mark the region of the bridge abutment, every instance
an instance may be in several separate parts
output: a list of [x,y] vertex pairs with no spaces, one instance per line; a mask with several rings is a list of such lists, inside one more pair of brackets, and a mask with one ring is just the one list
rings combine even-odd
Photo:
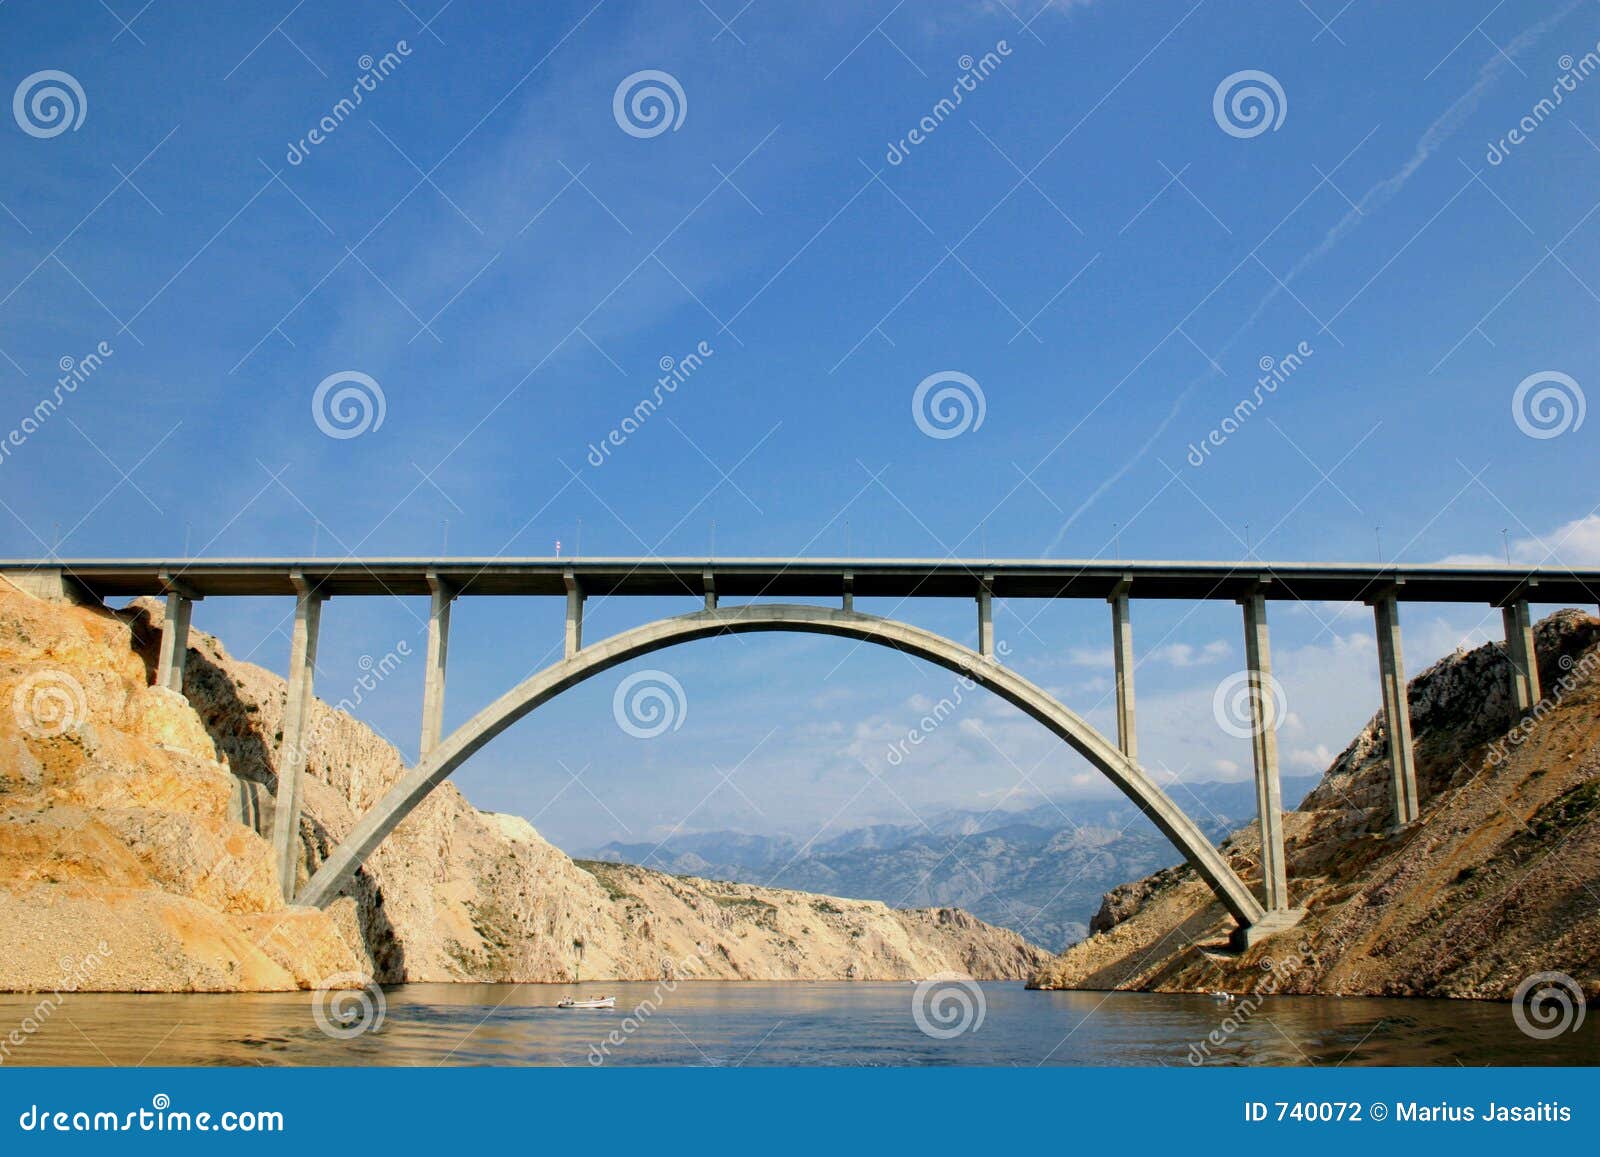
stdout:
[[193,599],[169,587],[165,602],[162,630],[158,651],[155,685],[182,694]]
[[1541,691],[1528,603],[1524,600],[1517,600],[1502,607],[1502,613],[1507,653],[1511,668],[1512,695],[1516,711],[1520,714],[1531,709],[1541,696]]
[[569,659],[582,649],[583,607],[585,596],[573,572],[569,569],[564,575],[566,591],[566,603],[564,657]]
[[1117,736],[1119,749],[1131,760],[1137,759],[1137,742],[1135,726],[1135,713],[1133,641],[1127,587],[1123,584],[1108,600],[1112,609]]
[[316,654],[322,604],[326,599],[302,577],[296,576],[297,591],[289,672],[277,762],[278,782],[274,811],[273,842],[284,899],[292,902],[295,892],[303,774],[306,762]]
[[995,643],[992,598],[992,576],[985,576],[977,594],[978,622],[978,652],[984,659],[994,659]]
[[424,693],[419,757],[425,758],[437,744],[442,734],[442,729],[450,615],[455,593],[451,587],[435,573],[429,573],[428,578],[431,593],[424,680]]
[[1406,679],[1404,674],[1402,644],[1397,599],[1390,593],[1372,600],[1377,637],[1382,698],[1388,741],[1395,828],[1405,827],[1419,818],[1419,804]]
[[1252,724],[1251,729],[1256,790],[1261,838],[1261,857],[1264,902],[1269,915],[1289,909],[1282,815],[1281,785],[1276,737],[1278,707],[1273,692],[1274,685],[1271,674],[1269,637],[1264,597],[1258,593],[1240,600],[1244,616],[1247,673]]

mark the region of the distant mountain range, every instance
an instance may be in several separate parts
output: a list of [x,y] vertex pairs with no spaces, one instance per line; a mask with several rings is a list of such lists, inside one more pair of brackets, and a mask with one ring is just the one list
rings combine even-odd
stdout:
[[[681,835],[662,844],[613,842],[584,854],[593,859],[642,865],[672,874],[766,885],[883,902],[895,907],[961,906],[985,921],[1015,930],[1034,943],[1056,951],[1086,936],[1088,921],[1109,889],[1179,862],[1180,854],[1131,803],[1121,798],[1051,801],[1021,812],[948,811],[921,825],[869,825],[806,846],[791,838],[724,831]],[[1247,782],[1187,784],[1175,793],[1180,803],[1211,839],[1218,840],[1255,817],[1254,787]],[[1282,781],[1285,807],[1293,807],[1319,781],[1319,776],[1288,776]]]

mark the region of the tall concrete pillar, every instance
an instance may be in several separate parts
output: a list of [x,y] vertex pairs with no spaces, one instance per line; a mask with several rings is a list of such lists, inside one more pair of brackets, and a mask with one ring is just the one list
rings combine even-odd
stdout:
[[158,652],[156,686],[182,693],[192,607],[192,599],[171,591],[166,597],[162,631]]
[[1133,640],[1128,599],[1125,589],[1120,589],[1108,599],[1112,607],[1114,670],[1115,674],[1117,735],[1118,747],[1129,760],[1137,760],[1137,745],[1135,725],[1135,710]]
[[1515,707],[1519,714],[1532,708],[1541,696],[1538,670],[1528,604],[1523,599],[1504,606],[1502,612],[1508,658],[1510,662],[1513,698]]
[[716,591],[714,573],[710,570],[705,570],[703,574],[704,608],[707,612],[717,610],[718,598]]
[[846,571],[843,575],[842,609],[847,612],[853,612],[853,572]]
[[992,603],[991,580],[987,575],[982,583],[977,596],[978,618],[978,651],[983,658],[993,658],[995,646]]
[[282,735],[277,756],[278,786],[274,812],[273,840],[281,886],[286,900],[293,900],[298,855],[303,773],[306,761],[314,674],[321,607],[325,597],[312,588],[303,577],[296,575],[297,599],[292,636],[289,675],[282,727]]
[[1389,594],[1373,600],[1380,669],[1380,679],[1388,742],[1395,827],[1403,827],[1418,819],[1419,806],[1407,688],[1403,662],[1400,623],[1395,595]]
[[424,693],[421,730],[420,757],[425,759],[442,737],[442,728],[450,615],[454,592],[447,582],[431,572],[427,577],[431,593],[430,612],[428,625]]
[[1269,913],[1287,910],[1289,906],[1283,831],[1281,787],[1275,729],[1277,707],[1272,692],[1269,640],[1264,597],[1254,594],[1240,601],[1244,611],[1246,655],[1252,722],[1252,738],[1256,789],[1261,836],[1264,903]]
[[567,593],[564,657],[571,659],[582,647],[583,602],[585,597],[572,571],[568,570],[564,575]]

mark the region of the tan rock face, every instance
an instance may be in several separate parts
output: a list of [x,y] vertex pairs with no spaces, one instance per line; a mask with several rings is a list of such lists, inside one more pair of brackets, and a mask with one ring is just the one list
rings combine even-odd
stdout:
[[[153,688],[129,622],[103,610],[49,603],[0,588],[0,944],[0,987],[25,990],[86,989],[169,991],[271,990],[313,986],[328,969],[359,969],[365,961],[329,913],[285,909],[267,843],[255,831],[229,818],[237,784],[199,718],[181,695]],[[294,928],[292,939],[268,933],[273,921]]]
[[[1531,973],[1555,969],[1574,977],[1591,996],[1600,995],[1600,912],[1592,888],[1600,866],[1600,620],[1567,610],[1537,624],[1536,641],[1545,699],[1514,731],[1505,651],[1496,644],[1448,657],[1411,682],[1410,694],[1422,816],[1405,831],[1391,834],[1386,735],[1380,717],[1371,720],[1297,810],[1285,817],[1291,903],[1309,909],[1305,922],[1238,957],[1217,950],[1231,923],[1188,867],[1170,869],[1108,893],[1092,935],[1040,970],[1031,981],[1038,987],[1178,991],[1254,989],[1272,960],[1278,992],[1505,998]],[[1225,844],[1237,870],[1259,882],[1259,838],[1254,827],[1235,833]]]
[[[378,848],[348,892],[324,913],[283,906],[268,840],[286,685],[276,674],[231,658],[216,639],[193,631],[183,697],[148,686],[160,621],[159,604],[141,599],[124,612],[51,604],[0,588],[0,941],[20,944],[15,954],[0,954],[0,988],[57,988],[63,953],[109,949],[83,988],[213,991],[307,987],[352,971],[384,981],[559,981],[582,978],[911,979],[955,970],[981,979],[1025,976],[1046,958],[1020,938],[951,908],[899,913],[880,904],[673,877],[629,866],[575,863],[517,817],[480,812],[445,783]],[[313,706],[298,875],[301,883],[405,768],[399,753],[357,720],[319,701]]]

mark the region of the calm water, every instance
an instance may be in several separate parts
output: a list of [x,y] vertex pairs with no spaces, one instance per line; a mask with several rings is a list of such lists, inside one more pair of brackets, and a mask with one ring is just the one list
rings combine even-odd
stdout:
[[[137,1065],[433,1065],[444,1064],[633,1065],[1188,1065],[1192,1046],[1223,1026],[1231,1008],[1204,996],[1027,992],[1019,984],[985,983],[947,1002],[955,1026],[965,1013],[956,998],[982,993],[983,1021],[946,1040],[921,1032],[913,1013],[913,984],[682,983],[670,993],[653,984],[541,985],[409,985],[386,990],[382,1025],[347,1039],[333,1039],[318,1026],[312,994],[183,996],[72,994],[11,1052],[6,1064]],[[1591,1016],[1578,1031],[1544,1043],[1519,1032],[1508,1005],[1446,1001],[1269,997],[1211,1055],[1217,1063],[1291,1065],[1600,1064],[1600,1016]],[[617,995],[618,1011],[564,1011],[552,1007],[563,995]],[[0,995],[0,1029],[22,1023],[41,998]],[[631,1032],[630,1011],[642,1001],[656,1006]]]

